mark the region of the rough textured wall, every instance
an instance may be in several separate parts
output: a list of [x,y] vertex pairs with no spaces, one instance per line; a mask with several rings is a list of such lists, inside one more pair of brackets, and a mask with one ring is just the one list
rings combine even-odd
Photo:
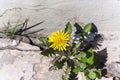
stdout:
[[[120,0],[0,0],[0,25],[1,29],[9,20],[12,23],[23,22],[26,18],[30,18],[29,25],[33,25],[39,22],[44,21],[43,23],[35,28],[33,29],[40,29],[44,28],[42,34],[46,34],[47,35],[52,31],[56,30],[57,29],[64,28],[65,24],[69,21],[73,24],[72,25],[76,22],[77,22],[81,25],[85,25],[86,23],[93,22],[97,25],[99,31],[104,34],[104,41],[100,49],[98,49],[102,51],[103,55],[102,58],[105,54],[106,53],[105,61],[107,57],[107,59],[108,67],[107,67],[110,73],[111,72],[116,75],[114,76],[120,76],[120,74],[119,75],[115,73],[120,73],[120,71],[120,70],[115,67],[119,65],[120,65],[120,64],[115,65],[113,64],[111,65],[112,62],[119,62],[120,60],[120,43],[119,45],[120,39],[120,31],[119,33],[120,27],[119,28],[120,21]],[[0,80],[28,80],[49,80],[47,79],[56,80],[60,80],[60,78],[61,72],[59,71],[55,73],[56,72],[48,72],[48,68],[49,64],[48,59],[44,59],[40,54],[39,56],[39,52],[35,54],[31,52],[28,55],[28,52],[23,51],[19,51],[19,47],[18,46],[18,50],[14,50],[8,49],[3,50],[3,46],[5,49],[5,44],[9,45],[9,41],[2,39],[0,42],[0,44],[4,44],[0,46],[1,50],[0,59]],[[100,79],[103,80],[112,80],[112,78],[110,79]],[[29,46],[25,48],[29,48],[30,44]],[[117,72],[113,72],[113,70],[115,71]],[[20,47],[24,48],[23,46]]]
[[[14,23],[25,20],[27,18],[31,19],[30,20],[28,25],[37,23],[41,21],[44,21],[44,23],[38,26],[40,28],[39,29],[44,28],[45,28],[45,33],[48,33],[57,29],[64,28],[65,23],[66,23],[69,21],[73,23],[74,25],[74,22],[78,22],[79,24],[83,25],[90,22],[94,22],[98,27],[99,30],[106,31],[119,31],[120,29],[119,25],[120,23],[119,21],[120,17],[120,0],[90,0],[92,1],[86,0],[0,0],[0,27],[5,27],[2,25],[6,23],[9,21],[13,23]],[[36,28],[34,29],[38,29],[38,28]]]

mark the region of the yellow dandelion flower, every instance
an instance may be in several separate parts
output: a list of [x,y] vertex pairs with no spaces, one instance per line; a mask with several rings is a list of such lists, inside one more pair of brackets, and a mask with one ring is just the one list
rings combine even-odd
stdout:
[[70,39],[70,35],[62,30],[57,30],[59,31],[53,32],[51,36],[49,36],[49,42],[51,42],[52,43],[50,47],[54,49],[55,50],[62,51],[67,49],[65,48],[69,46],[68,42]]

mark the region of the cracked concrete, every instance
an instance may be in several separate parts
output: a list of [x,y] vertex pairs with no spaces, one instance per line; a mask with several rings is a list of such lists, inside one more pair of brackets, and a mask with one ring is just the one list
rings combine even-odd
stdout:
[[[50,58],[44,57],[43,57],[40,63],[35,65],[34,70],[36,72],[33,76],[34,80],[56,80],[54,79],[59,80],[61,80],[62,75],[63,71],[64,70],[50,71],[49,70],[50,65],[51,67]],[[42,64],[42,65],[41,66],[41,64]]]
[[15,10],[23,10],[20,8],[13,8],[11,9],[6,9],[0,16],[1,17],[3,17],[7,12]]
[[[61,75],[62,77],[63,70],[53,71],[49,71],[49,67],[52,65],[51,62],[51,58],[45,57],[43,57],[40,53],[40,51],[38,47],[29,45],[29,44],[22,42],[18,43],[20,44],[16,46],[12,46],[12,40],[8,39],[0,39],[0,45],[1,43],[0,48],[0,80],[55,80],[53,79],[61,80]],[[10,47],[13,47],[12,50]],[[9,47],[7,47],[8,45]],[[3,49],[4,48],[6,49]]]
[[[30,45],[26,43],[22,42],[20,42],[20,44],[16,46],[12,46],[12,41],[9,39],[0,39],[0,73],[0,80],[61,80],[61,75],[62,77],[63,70],[51,71],[49,71],[49,67],[52,65],[51,62],[52,59],[50,58],[45,57],[40,54],[40,51],[38,47]],[[120,58],[119,49],[120,44],[116,43],[120,41],[120,37],[119,32],[117,32],[111,33],[109,32],[104,35],[104,40],[101,44],[103,45],[99,47],[99,50],[104,50],[102,49],[107,48],[107,52],[105,54],[107,54],[106,60],[107,60],[106,64],[107,66],[106,68],[108,69],[110,73],[114,73],[115,76],[119,76],[119,70],[115,67],[119,66],[117,65],[116,66],[112,64],[114,62],[116,65],[117,63],[116,62],[119,62]],[[78,75],[79,79],[80,80],[85,80],[83,74],[81,73]],[[108,78],[102,77],[102,79],[100,80],[112,80],[112,77]],[[12,50],[10,47],[13,47]],[[112,65],[112,69],[110,69],[111,67]],[[113,71],[111,70],[116,69]],[[1,49],[4,48],[6,49]],[[104,53],[102,53],[103,54],[104,56]],[[105,33],[104,31],[103,33]],[[8,45],[9,47],[7,47]],[[5,48],[6,47],[8,48]]]
[[120,17],[119,12],[120,14],[120,1],[118,0],[103,0],[99,1],[95,0],[87,1],[89,0],[80,1],[82,0],[56,0],[48,1],[50,0],[43,1],[45,0],[25,0],[24,2],[20,0],[9,0],[3,1],[5,0],[0,0],[0,16],[1,14],[0,21],[0,27],[4,27],[4,24],[6,24],[8,20],[9,21],[12,23],[21,22],[28,18],[30,19],[29,24],[29,25],[37,23],[41,21],[43,21],[45,22],[33,29],[31,30],[42,29],[40,28],[44,28],[46,29],[40,32],[48,35],[53,31],[57,30],[58,29],[64,28],[66,23],[69,21],[74,25],[75,22],[77,22],[82,26],[90,22],[94,22],[97,26],[100,31],[118,31],[120,30],[119,26],[120,22],[119,21]]
[[[12,40],[8,39],[0,39],[0,73],[0,80],[61,80],[61,75],[62,77],[63,70],[51,71],[48,70],[51,65],[52,65],[51,62],[52,58],[48,58],[41,55],[40,52],[39,48],[35,46],[33,46],[23,42],[20,42],[19,45],[15,46],[12,46]],[[102,59],[103,61],[103,57],[106,56],[106,65],[107,65],[106,69],[110,70],[107,72],[114,74],[114,76],[119,76],[120,70],[116,67],[120,64],[117,64],[120,61],[119,47],[120,45],[118,42],[120,41],[120,32],[112,32],[114,33],[106,32],[100,32],[103,33],[107,33],[105,34],[104,35],[104,39],[103,43],[100,44],[103,46],[99,46],[99,51],[102,50],[104,51],[98,54],[102,55]],[[78,75],[79,79],[80,80],[85,80],[83,75],[81,73]],[[112,80],[112,77],[108,78],[102,77],[102,79],[100,80]],[[116,64],[118,65],[113,65],[114,62]],[[103,50],[106,48],[106,51]],[[112,65],[112,69],[110,69],[111,67]],[[114,71],[112,70],[115,69]]]
[[[46,28],[38,34],[49,35],[51,32],[61,28],[64,29],[66,23],[69,21],[74,25],[75,22],[83,26],[88,23],[90,22],[94,22],[98,28],[99,32],[103,34],[104,34],[105,38],[104,43],[103,41],[102,46],[100,46],[99,50],[106,48],[107,52],[107,64],[111,64],[113,62],[119,62],[120,60],[120,53],[119,55],[120,49],[119,51],[120,43],[119,45],[120,39],[120,31],[119,33],[120,28],[120,24],[119,19],[120,21],[120,14],[119,16],[120,10],[120,0],[99,0],[101,1],[95,0],[90,0],[92,1],[86,0],[51,0],[53,1],[47,0],[23,0],[25,1],[19,0],[0,0],[0,28],[4,28],[5,24],[9,21],[13,24],[15,24],[18,22],[22,22],[27,18],[29,18],[28,26],[33,25],[42,21],[45,21],[30,31]],[[51,65],[50,63],[50,59],[47,58],[40,55],[39,48],[30,45],[22,42],[17,46],[15,47],[11,45],[13,43],[8,39],[0,39],[0,80],[61,80],[61,75],[63,71],[62,70],[53,72],[49,72],[47,68]],[[102,78],[102,80],[112,80],[112,78],[107,78]],[[82,79],[80,74],[80,80],[84,80]],[[114,71],[109,71],[112,72]]]
[[[32,77],[35,72],[33,70],[35,64],[40,63],[40,59],[42,56],[40,54],[39,48],[32,46],[31,46],[28,44],[27,44],[21,42],[19,46],[15,47],[19,49],[19,47],[22,51],[16,49],[12,49],[14,50],[7,48],[9,49],[0,50],[0,80],[35,80]],[[9,45],[12,44],[11,41],[12,40],[4,39],[0,39],[1,46],[0,47],[3,47],[4,45],[4,48]],[[38,50],[39,51],[34,51],[34,50]],[[27,51],[24,50],[26,49]]]

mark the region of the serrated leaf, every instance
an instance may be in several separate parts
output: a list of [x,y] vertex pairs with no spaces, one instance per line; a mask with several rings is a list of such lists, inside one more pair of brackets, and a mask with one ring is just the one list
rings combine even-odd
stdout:
[[87,57],[83,57],[85,58],[81,58],[81,61],[84,63],[88,62],[87,61]]
[[70,74],[71,68],[72,67],[68,67],[66,71],[66,74]]
[[79,54],[74,57],[78,59],[80,60],[86,57],[86,53],[84,52],[80,52]]
[[102,75],[101,70],[97,70],[95,71],[97,78],[99,78],[100,79]]
[[93,49],[91,47],[88,51],[88,52],[93,53]]
[[92,48],[90,48],[87,53],[87,62],[90,66],[91,65],[94,63],[94,54]]
[[72,32],[72,26],[69,21],[66,25],[65,32],[68,32],[66,33],[71,34]]
[[74,64],[76,67],[81,65],[80,64],[80,63],[77,59],[76,61],[75,59]]
[[48,38],[46,37],[40,37],[39,39],[43,44],[43,45],[47,46],[48,44]]
[[88,58],[90,59],[87,59],[87,63],[91,65],[95,62],[94,61],[92,58]]
[[86,80],[92,80],[87,76],[86,76]]
[[62,75],[62,80],[67,80],[66,77],[66,75]]
[[77,74],[77,73],[82,71],[86,68],[86,64],[84,63],[82,63],[78,61],[74,61],[75,69],[74,67],[73,72]]
[[78,42],[75,46],[75,48],[79,48],[81,44],[81,42]]
[[48,69],[51,71],[53,70],[57,70],[57,67],[56,66],[52,66]]
[[79,48],[81,44],[81,42],[78,42],[78,44],[77,42],[73,48],[73,52],[76,53],[77,50],[81,48]]
[[90,23],[86,25],[85,26],[83,30],[86,34],[87,33],[91,31],[92,27],[92,23]]
[[77,74],[81,71],[79,67],[78,67],[74,69],[73,68],[73,72],[76,74]]
[[65,64],[61,61],[62,62],[57,61],[54,63],[54,67],[55,66],[59,69],[61,69],[64,65]]
[[67,67],[66,72],[65,70],[65,74],[62,75],[62,80],[68,80],[70,72],[71,72],[71,67]]
[[74,73],[78,74],[80,72],[84,71],[85,67],[86,69],[86,64],[80,64],[80,66],[79,66],[74,69],[73,70]]
[[80,68],[84,70],[86,68],[86,64],[85,63],[81,63],[80,66]]
[[81,54],[79,54],[74,57],[77,58],[79,60],[81,60]]
[[86,53],[84,52],[80,52],[81,57],[84,58],[86,57]]
[[54,50],[52,49],[47,49],[41,52],[41,54],[45,56],[49,56],[47,57],[54,55],[55,55]]
[[91,79],[95,79],[96,77],[96,73],[92,71],[90,71],[88,75],[89,78]]

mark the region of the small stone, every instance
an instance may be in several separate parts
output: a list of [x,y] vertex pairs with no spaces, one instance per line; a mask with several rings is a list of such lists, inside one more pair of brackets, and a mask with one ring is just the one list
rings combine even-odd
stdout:
[[113,63],[106,64],[106,68],[108,72],[109,73],[114,74],[112,75],[116,76],[120,77],[120,63],[116,62],[111,62]]
[[113,80],[120,80],[120,78],[118,77],[113,77]]

